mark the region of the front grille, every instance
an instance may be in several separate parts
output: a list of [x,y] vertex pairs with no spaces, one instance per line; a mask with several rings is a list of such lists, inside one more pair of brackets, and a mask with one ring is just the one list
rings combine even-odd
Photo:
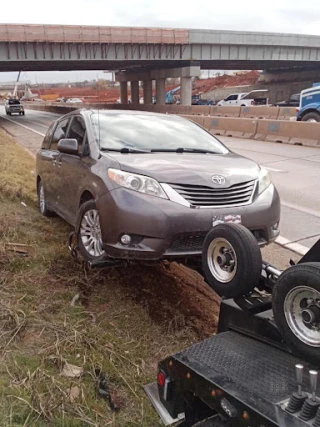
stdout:
[[250,202],[255,185],[255,180],[233,185],[227,188],[214,188],[206,186],[191,185],[185,184],[169,184],[176,191],[193,206],[198,207],[205,207],[236,206],[247,204]]
[[174,236],[172,241],[167,252],[169,253],[172,252],[201,252],[202,248],[205,238],[206,234],[204,233],[198,233],[200,234],[192,235],[178,235]]

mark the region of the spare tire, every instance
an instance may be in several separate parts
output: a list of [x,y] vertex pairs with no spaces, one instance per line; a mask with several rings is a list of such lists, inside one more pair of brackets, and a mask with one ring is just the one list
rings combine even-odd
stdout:
[[240,224],[218,224],[210,230],[205,239],[203,247],[202,258],[203,268],[205,275],[207,281],[214,291],[221,296],[230,297],[235,297],[248,294],[259,284],[262,268],[262,262],[261,251],[255,238],[249,230]]
[[315,360],[319,362],[320,358],[320,262],[298,264],[289,268],[281,274],[273,290],[272,301],[275,320],[282,336],[290,349],[294,352],[305,357]]

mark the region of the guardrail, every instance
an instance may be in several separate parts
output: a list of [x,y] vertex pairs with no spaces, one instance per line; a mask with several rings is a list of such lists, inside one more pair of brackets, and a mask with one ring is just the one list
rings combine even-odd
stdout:
[[[170,105],[162,106],[156,105],[152,106],[140,105],[139,106],[115,104],[93,104],[87,105],[83,105],[92,108],[115,109],[127,109],[132,110],[137,108],[142,111],[149,111],[178,114],[197,123],[202,126],[214,135],[219,135],[252,139],[301,145],[315,147],[320,147],[320,125],[316,123],[260,118],[231,117],[215,116],[199,114],[194,114],[194,107]],[[47,111],[64,114],[71,111],[79,109],[79,104],[62,104],[54,103],[39,104],[33,102],[25,104],[27,108]],[[275,110],[272,109],[269,116],[274,116]],[[237,107],[218,107],[221,108],[233,108],[237,109]],[[250,110],[245,113],[251,115]],[[271,109],[272,107],[262,107]]]

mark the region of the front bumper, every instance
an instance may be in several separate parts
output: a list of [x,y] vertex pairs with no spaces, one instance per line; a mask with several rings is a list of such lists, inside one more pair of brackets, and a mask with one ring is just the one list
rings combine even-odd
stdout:
[[[256,237],[260,245],[265,245],[276,239],[280,232],[275,225],[279,223],[280,215],[280,201],[278,193],[272,184],[249,205],[239,207],[217,208],[189,208],[168,200],[150,196],[122,188],[114,189],[97,200],[97,205],[99,213],[104,248],[108,256],[117,258],[132,259],[157,260],[163,258],[173,258],[200,255],[203,242],[206,234],[212,227],[213,217],[218,215],[239,214],[242,218],[242,224],[252,231]],[[123,234],[129,234],[132,238],[132,243],[126,247],[119,241]]]
[[12,114],[19,114],[24,112],[24,109],[16,108],[9,108],[8,111]]

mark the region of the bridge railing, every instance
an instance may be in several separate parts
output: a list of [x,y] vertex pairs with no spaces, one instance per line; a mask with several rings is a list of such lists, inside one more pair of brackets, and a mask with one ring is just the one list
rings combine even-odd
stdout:
[[189,31],[182,29],[141,28],[108,27],[90,26],[45,25],[0,24],[0,41],[13,42],[51,42],[55,43],[59,42],[68,43],[114,43],[145,44],[179,44],[181,45],[189,43]]

